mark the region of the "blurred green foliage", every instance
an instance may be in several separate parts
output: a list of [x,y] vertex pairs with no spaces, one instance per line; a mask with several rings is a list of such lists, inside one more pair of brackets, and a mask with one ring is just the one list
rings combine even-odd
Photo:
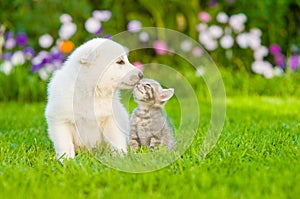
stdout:
[[[278,43],[287,54],[291,52],[290,46],[295,45],[300,46],[300,0],[269,0],[259,1],[237,0],[219,0],[215,5],[211,6],[212,0],[167,0],[108,0],[104,1],[96,0],[82,0],[78,1],[68,0],[53,0],[49,1],[37,0],[0,0],[0,24],[4,24],[8,30],[16,32],[24,31],[28,34],[30,45],[38,50],[38,37],[47,32],[57,39],[60,25],[59,16],[64,13],[70,14],[78,28],[72,39],[76,46],[95,36],[85,30],[84,23],[92,14],[92,10],[112,10],[112,17],[109,22],[102,23],[104,33],[113,35],[126,30],[127,24],[130,20],[136,19],[142,22],[144,27],[153,26],[173,29],[184,33],[198,41],[198,33],[195,26],[200,23],[198,16],[199,11],[208,11],[212,16],[212,23],[214,23],[216,14],[222,11],[229,15],[240,13],[246,14],[247,18],[246,29],[257,27],[263,31],[262,43],[267,46],[273,43]],[[267,81],[262,77],[251,77],[249,64],[253,61],[252,52],[235,50],[234,60],[227,60],[224,49],[220,49],[211,53],[212,58],[217,61],[217,65],[228,69],[223,71],[223,77],[225,81],[225,86],[229,95],[242,94],[293,95],[300,95],[295,86],[299,80],[299,75],[290,74]],[[23,101],[37,101],[45,99],[46,83],[39,80],[37,75],[30,75],[28,67],[24,67],[7,76],[0,74],[0,101],[16,100]],[[140,61],[144,63],[158,62],[173,66],[188,77],[194,87],[199,87],[200,78],[195,76],[195,71],[190,69],[180,59],[172,59],[168,56],[157,56],[151,51],[146,51],[150,53],[142,56],[143,60],[138,60],[142,55],[131,53],[131,61]]]
[[151,1],[145,0],[108,0],[104,1],[96,0],[84,0],[78,1],[66,0],[62,1],[58,0],[44,1],[16,0],[12,1],[8,0],[1,0],[0,22],[5,24],[10,30],[27,32],[31,38],[36,38],[45,33],[49,33],[55,37],[60,26],[59,17],[62,13],[68,13],[73,17],[73,21],[78,25],[78,30],[73,39],[77,45],[87,39],[87,34],[84,29],[84,21],[91,16],[93,10],[99,10],[106,9],[112,11],[113,15],[109,23],[103,24],[105,33],[115,34],[125,30],[128,22],[133,19],[140,20],[144,26],[152,26],[163,27],[178,30],[187,34],[193,38],[197,39],[196,25],[199,23],[198,16],[199,11],[203,10],[207,11],[214,17],[219,11],[223,11],[229,15],[240,13],[245,13],[248,18],[247,27],[259,27],[263,32],[263,43],[267,44],[274,43],[279,43],[285,50],[293,44],[300,44],[299,32],[300,22],[300,0],[269,0],[261,1],[235,0],[219,0],[212,8],[210,5],[213,0],[188,0],[184,1],[180,0],[155,0]]
[[45,101],[46,99],[46,88],[47,82],[43,81],[41,81],[38,75],[36,75],[30,74],[30,70],[27,67],[23,66],[16,66],[14,69],[13,73],[9,75],[5,75],[4,73],[0,73],[0,101],[10,101],[12,100],[21,102],[25,102]]

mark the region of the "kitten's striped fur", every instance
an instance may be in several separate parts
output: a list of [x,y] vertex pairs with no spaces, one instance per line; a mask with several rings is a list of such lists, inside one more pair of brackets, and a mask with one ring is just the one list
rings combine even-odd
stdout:
[[173,137],[172,129],[168,123],[167,119],[164,113],[163,108],[166,102],[172,97],[174,93],[174,89],[163,89],[158,82],[152,79],[142,79],[135,87],[133,91],[134,98],[138,105],[138,106],[133,112],[131,117],[130,134],[130,146],[131,150],[136,150],[140,146],[148,146],[152,151],[155,147],[162,146],[166,146],[170,151],[175,145],[175,141]]

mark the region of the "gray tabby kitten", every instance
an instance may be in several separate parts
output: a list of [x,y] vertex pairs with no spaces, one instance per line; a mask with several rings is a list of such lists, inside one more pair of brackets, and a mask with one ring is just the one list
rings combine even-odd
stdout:
[[173,96],[174,92],[174,88],[163,89],[159,83],[152,79],[143,79],[134,87],[133,94],[134,98],[138,105],[138,106],[133,112],[131,117],[130,132],[130,142],[129,142],[131,150],[136,150],[140,146],[148,146],[153,151],[155,147],[162,146],[166,146],[170,151],[175,145],[175,141],[173,137],[172,129],[168,123],[166,116],[165,116],[163,108],[166,102]]

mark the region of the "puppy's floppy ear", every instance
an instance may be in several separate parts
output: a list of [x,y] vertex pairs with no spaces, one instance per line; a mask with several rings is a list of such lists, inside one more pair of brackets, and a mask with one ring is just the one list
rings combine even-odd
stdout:
[[170,89],[163,89],[160,93],[159,97],[160,101],[165,102],[169,100],[173,95],[174,93],[174,89],[172,88],[168,88]]
[[79,61],[80,61],[80,64],[85,65],[89,65],[94,62],[95,58],[98,56],[98,52],[97,47],[90,49],[87,53],[82,56]]

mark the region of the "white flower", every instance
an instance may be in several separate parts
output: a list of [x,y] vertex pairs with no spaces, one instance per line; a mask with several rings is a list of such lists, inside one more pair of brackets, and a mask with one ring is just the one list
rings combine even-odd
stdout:
[[258,74],[262,74],[265,78],[272,78],[274,75],[272,64],[266,61],[256,61],[252,63],[251,67],[253,71],[254,72]]
[[41,68],[38,72],[39,75],[41,79],[45,81],[49,78],[49,74],[46,69],[47,68],[42,67],[44,68]]
[[255,49],[254,54],[254,59],[257,61],[262,60],[264,60],[262,59],[268,55],[268,48],[264,46],[260,46],[259,48]]
[[257,36],[257,35],[249,33],[248,36],[248,43],[251,49],[254,50],[260,47],[261,45],[261,41],[260,37]]
[[263,65],[264,65],[263,61],[254,61],[251,66],[252,71],[258,74],[262,74],[263,72]]
[[207,24],[201,23],[202,24],[198,24],[196,28],[197,31],[200,32],[207,30]]
[[212,38],[209,32],[208,31],[204,31],[200,33],[199,36],[199,40],[201,44],[205,44],[207,41],[212,40]]
[[65,23],[60,27],[59,31],[59,35],[62,40],[67,40],[71,38],[75,33],[77,29],[77,27],[75,23],[67,22],[69,23]]
[[37,65],[41,64],[43,60],[48,58],[50,56],[49,53],[50,52],[44,51],[40,51],[31,61],[32,65]]
[[12,55],[11,62],[13,66],[20,65],[24,64],[26,59],[24,52],[20,51],[17,51]]
[[249,47],[248,38],[248,33],[242,33],[238,35],[237,34],[236,41],[240,48],[244,48],[244,49],[248,47]]
[[245,25],[243,24],[239,24],[239,25],[234,26],[236,27],[232,27],[235,33],[239,33],[244,31],[245,27]]
[[43,67],[46,71],[48,73],[52,73],[54,71],[54,67],[52,63],[50,65],[49,63],[47,64]]
[[133,33],[138,32],[140,31],[142,27],[142,23],[140,21],[136,20],[131,20],[127,25],[127,27],[128,31]]
[[68,14],[62,14],[60,17],[60,22],[63,23],[70,23],[72,21],[72,17]]
[[139,38],[141,42],[145,42],[149,41],[149,34],[146,32],[142,32],[139,34]]
[[209,31],[204,31],[200,33],[199,38],[200,43],[204,45],[204,46],[207,50],[211,51],[215,50],[218,46],[218,44],[216,40],[212,38],[211,33],[210,35]]
[[223,33],[223,31],[221,27],[216,25],[213,25],[209,27],[209,30],[208,30],[213,38],[217,39],[221,37]]
[[222,37],[220,41],[220,45],[225,49],[228,49],[232,47],[234,43],[234,40],[231,35],[226,35]]
[[244,30],[245,26],[244,24],[247,20],[247,18],[245,14],[241,13],[240,14],[232,15],[229,19],[229,24],[233,29],[236,33],[242,32]]
[[268,79],[273,78],[274,74],[274,72],[272,68],[266,68],[263,73],[263,76]]
[[112,15],[111,11],[107,10],[94,10],[92,14],[94,18],[100,21],[104,21],[104,22],[108,21],[111,17]]
[[218,46],[218,44],[216,40],[208,40],[204,45],[207,50],[211,51],[215,50]]
[[256,28],[252,28],[250,31],[250,34],[256,35],[257,37],[261,37],[262,33],[260,29]]
[[4,74],[9,75],[11,72],[13,68],[13,66],[11,62],[9,61],[4,61],[0,66],[0,70],[3,71]]
[[16,44],[16,40],[13,38],[8,38],[5,42],[5,48],[10,50],[10,49],[14,48]]
[[53,39],[51,35],[49,34],[45,34],[39,37],[39,45],[43,48],[47,48],[51,46],[53,42]]
[[181,49],[185,52],[187,52],[191,50],[192,48],[192,42],[190,40],[186,40],[182,42],[181,45]]
[[216,20],[220,23],[227,23],[228,21],[228,17],[226,13],[222,12],[218,13],[218,14],[216,18]]
[[99,31],[102,25],[101,26],[101,22],[94,18],[89,18],[85,23],[85,27],[88,32],[91,33],[95,34],[96,33]]

